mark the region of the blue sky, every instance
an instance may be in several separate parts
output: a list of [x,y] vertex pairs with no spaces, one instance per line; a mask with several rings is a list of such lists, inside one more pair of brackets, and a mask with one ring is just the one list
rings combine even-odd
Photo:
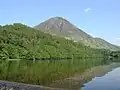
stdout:
[[63,17],[65,18],[78,27],[82,29],[86,32],[94,36],[97,36],[103,38],[108,41],[115,44],[120,45],[120,0],[1,0],[0,7],[0,23],[1,25],[14,23],[16,22],[20,22],[26,24],[30,26],[34,26],[45,20],[49,19],[50,17],[59,16]]

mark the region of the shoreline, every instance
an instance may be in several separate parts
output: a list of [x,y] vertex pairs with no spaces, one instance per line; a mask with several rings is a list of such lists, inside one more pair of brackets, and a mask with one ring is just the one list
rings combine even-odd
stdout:
[[4,90],[69,90],[67,89],[53,88],[50,87],[37,85],[27,84],[16,82],[12,82],[8,81],[0,80],[0,90],[3,90],[4,87]]

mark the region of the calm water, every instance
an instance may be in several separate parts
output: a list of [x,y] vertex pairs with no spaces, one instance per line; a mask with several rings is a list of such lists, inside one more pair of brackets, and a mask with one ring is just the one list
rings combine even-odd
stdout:
[[81,89],[79,90],[120,90],[120,67],[115,69],[114,69],[103,76],[101,77],[96,77],[89,82],[83,85],[86,85]]
[[62,88],[64,90],[64,89],[67,90],[65,89],[70,90],[120,90],[120,68],[117,67],[120,67],[120,63],[110,63],[112,64],[95,67],[87,70],[82,74],[79,74],[79,73],[72,77],[64,79],[65,80],[60,80],[59,82],[59,80],[51,84],[50,87],[58,88]]

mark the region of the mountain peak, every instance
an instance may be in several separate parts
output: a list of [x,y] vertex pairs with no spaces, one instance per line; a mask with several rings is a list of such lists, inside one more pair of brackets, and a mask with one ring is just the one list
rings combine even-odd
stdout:
[[58,16],[54,17],[50,18],[52,19],[61,20],[67,20],[65,18]]
[[60,17],[56,16],[58,17],[53,17],[49,19],[34,27],[34,28],[39,29],[48,29],[46,30],[50,29],[54,29],[62,31],[62,30],[66,30],[75,29],[76,27],[64,18],[62,17]]
[[50,20],[62,22],[66,22],[70,24],[71,24],[68,20],[63,17],[55,16],[57,17],[53,17],[47,20]]

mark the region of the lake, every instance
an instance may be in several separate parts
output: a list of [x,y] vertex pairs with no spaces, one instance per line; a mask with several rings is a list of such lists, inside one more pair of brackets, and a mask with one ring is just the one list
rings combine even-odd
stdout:
[[96,77],[94,78],[89,82],[83,85],[86,85],[81,89],[79,90],[120,90],[120,67],[115,69],[114,69],[103,76],[101,77]]
[[64,79],[66,80],[57,81],[50,85],[50,87],[58,88],[62,88],[66,90],[120,90],[120,83],[119,85],[120,81],[120,63],[113,63],[109,65],[100,66],[89,69],[81,75],[82,74],[78,74],[73,77],[69,78]]
[[[13,82],[1,81],[0,79],[0,85],[1,85],[5,84],[7,88],[14,88],[14,90],[24,90],[22,89],[31,90],[120,90],[120,84],[119,86],[120,80],[120,66],[119,68],[120,64],[120,63],[113,63],[109,65],[99,66],[86,70],[87,71],[82,74],[77,74],[73,77],[69,78],[65,78],[67,79],[60,81],[62,82],[58,81],[57,81],[53,84],[51,84],[51,87],[45,87],[37,85],[33,85],[20,83]],[[0,86],[0,88],[2,87],[4,86]],[[0,90],[4,90],[2,89],[0,89]],[[88,83],[85,83],[86,82]],[[58,88],[55,88],[56,87]],[[61,88],[63,89],[60,89]]]
[[120,69],[120,63],[111,63],[113,62],[104,63],[104,61],[108,61],[100,58],[96,59],[96,58],[94,59],[89,59],[81,60],[83,59],[69,60],[61,60],[57,61],[53,60],[51,61],[36,61],[36,62],[24,60],[16,61],[10,61],[2,62],[0,65],[0,76],[1,80],[3,80],[19,82],[43,86],[47,87],[54,88],[54,90],[58,90],[55,88],[62,88],[62,90],[119,90],[119,84],[117,83],[120,83],[119,75]]

